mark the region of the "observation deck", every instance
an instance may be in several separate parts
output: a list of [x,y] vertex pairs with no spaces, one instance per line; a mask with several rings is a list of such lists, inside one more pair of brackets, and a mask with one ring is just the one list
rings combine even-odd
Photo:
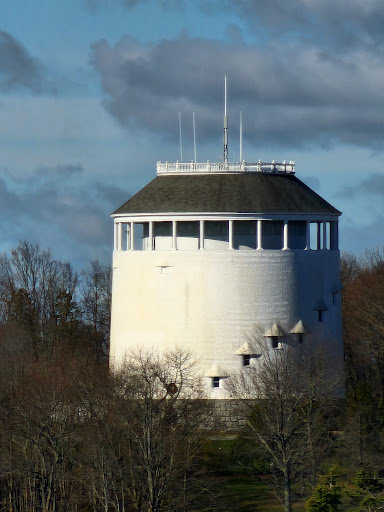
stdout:
[[279,163],[274,161],[267,163],[259,161],[255,163],[249,163],[244,161],[240,162],[211,162],[209,161],[201,163],[195,162],[179,162],[173,163],[167,162],[163,163],[159,161],[157,164],[157,175],[190,174],[221,174],[226,173],[230,174],[235,173],[254,173],[277,174],[295,174],[295,162],[293,161]]

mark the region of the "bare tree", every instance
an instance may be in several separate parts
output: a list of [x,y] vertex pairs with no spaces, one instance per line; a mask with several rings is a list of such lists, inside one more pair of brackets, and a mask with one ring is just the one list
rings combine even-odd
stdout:
[[17,248],[12,250],[10,258],[6,254],[0,255],[0,317],[3,323],[13,327],[25,341],[29,341],[30,349],[35,355],[45,355],[50,357],[58,339],[62,338],[63,334],[69,338],[73,333],[73,329],[79,320],[79,313],[76,306],[75,298],[78,279],[70,264],[54,260],[49,250],[41,250],[38,244],[32,244],[22,241]]
[[[187,510],[195,488],[198,456],[201,442],[206,434],[207,401],[203,400],[202,389],[194,364],[188,354],[180,350],[163,355],[141,352],[132,355],[110,379],[110,384],[97,392],[84,388],[84,406],[90,408],[92,433],[84,466],[84,483],[89,490],[91,503],[105,511],[134,510],[140,512],[176,511]],[[97,394],[100,398],[95,402]]]
[[240,403],[248,412],[246,435],[255,440],[260,449],[268,455],[272,468],[283,475],[283,502],[285,512],[292,512],[292,484],[299,469],[308,471],[308,467],[313,468],[316,456],[316,448],[323,443],[327,435],[327,424],[324,407],[335,393],[336,380],[333,373],[327,371],[327,358],[320,350],[313,351],[304,346],[299,345],[294,339],[286,339],[287,343],[280,344],[278,348],[268,348],[263,335],[259,331],[247,343],[253,345],[254,363],[244,368],[242,372],[229,378],[227,386],[233,399]]
[[81,274],[81,282],[80,291],[81,295],[80,306],[82,310],[83,318],[86,323],[91,326],[93,336],[99,350],[104,357],[108,357],[109,347],[110,319],[111,299],[111,270],[110,266],[100,264],[97,260],[93,260]]

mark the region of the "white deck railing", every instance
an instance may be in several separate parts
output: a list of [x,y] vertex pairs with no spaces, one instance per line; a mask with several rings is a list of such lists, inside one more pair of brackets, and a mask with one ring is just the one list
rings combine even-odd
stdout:
[[248,172],[261,173],[278,173],[295,174],[295,164],[293,161],[278,163],[273,161],[270,163],[265,163],[260,161],[256,163],[238,162],[222,163],[224,162],[216,163],[208,161],[203,163],[187,162],[177,162],[175,163],[163,162],[157,162],[157,174],[180,174],[211,173],[244,173]]

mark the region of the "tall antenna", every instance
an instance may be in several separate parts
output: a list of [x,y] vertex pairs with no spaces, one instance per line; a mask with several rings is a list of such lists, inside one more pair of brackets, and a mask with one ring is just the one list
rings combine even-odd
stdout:
[[179,112],[179,128],[180,146],[180,159],[181,163],[183,161],[182,148],[182,139],[181,122],[181,112]]
[[225,74],[225,102],[224,123],[224,163],[227,164],[228,160],[228,127],[227,106],[227,74]]
[[195,164],[197,161],[196,144],[196,134],[195,117],[195,112],[193,112],[193,124],[194,142],[194,158]]
[[242,111],[240,111],[240,159],[239,159],[241,163],[243,159],[243,157],[242,152],[243,154],[242,147]]

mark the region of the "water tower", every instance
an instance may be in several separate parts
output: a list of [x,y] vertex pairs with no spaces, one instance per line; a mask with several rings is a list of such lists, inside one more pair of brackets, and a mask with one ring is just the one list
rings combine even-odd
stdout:
[[257,324],[264,329],[265,342],[273,349],[282,349],[287,337],[297,339],[297,344],[321,341],[338,360],[343,358],[341,316],[340,275],[338,241],[338,211],[296,177],[294,163],[224,163],[157,163],[157,177],[113,213],[114,230],[111,353],[112,364],[117,364],[136,347],[160,350],[183,347],[197,358],[211,398],[226,398],[225,380],[230,374],[252,363],[253,355],[247,345],[247,336]]

